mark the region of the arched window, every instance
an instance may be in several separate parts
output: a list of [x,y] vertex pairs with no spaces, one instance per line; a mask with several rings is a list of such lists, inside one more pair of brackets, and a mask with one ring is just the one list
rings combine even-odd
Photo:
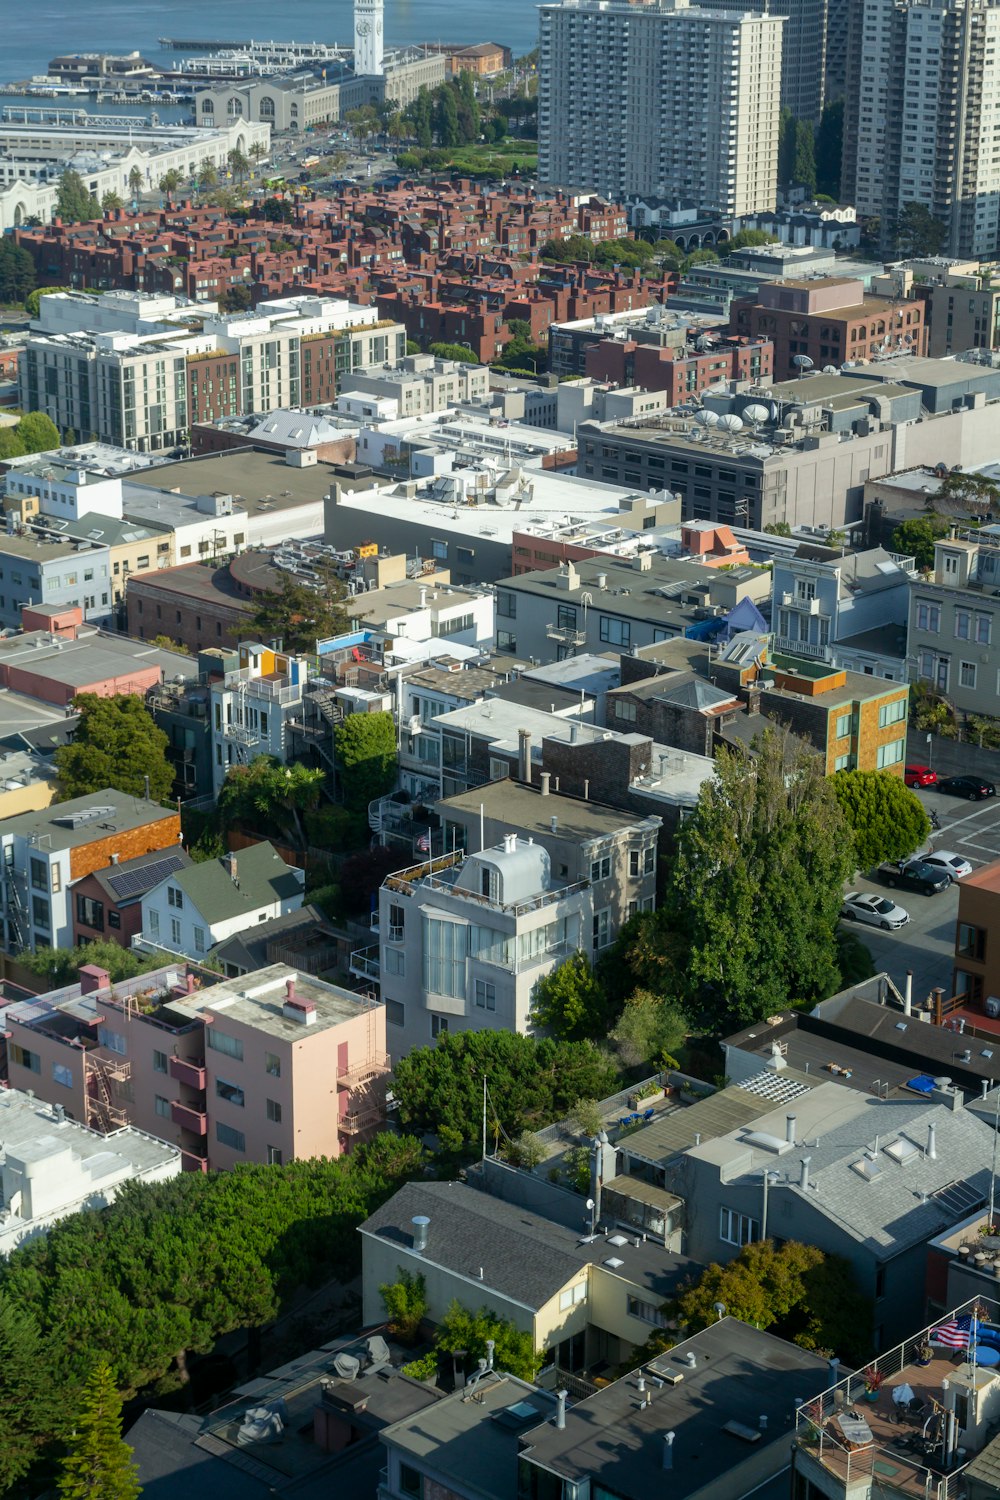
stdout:
[[261,121],[270,121],[275,119],[275,106],[274,99],[270,96],[264,96],[260,99],[259,108],[259,113]]
[[210,98],[206,97],[202,102],[201,109],[203,114],[214,114],[214,101]]
[[243,112],[243,104],[241,99],[237,97],[233,97],[228,100],[227,112],[230,117],[235,117],[242,116]]

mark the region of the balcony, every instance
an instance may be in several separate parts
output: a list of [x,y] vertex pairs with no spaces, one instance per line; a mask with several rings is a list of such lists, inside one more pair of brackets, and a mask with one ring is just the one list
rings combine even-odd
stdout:
[[378,982],[380,975],[379,949],[377,945],[356,950],[350,954],[349,971],[353,976]]
[[360,1110],[342,1115],[338,1121],[338,1129],[340,1133],[348,1135],[356,1135],[368,1130],[376,1129],[385,1122],[385,1106],[381,1104],[373,1104]]
[[578,648],[584,645],[587,639],[586,631],[573,627],[561,627],[553,623],[546,625],[546,637],[560,645],[568,647]]
[[193,1108],[176,1101],[171,1101],[171,1118],[174,1124],[197,1135],[205,1135],[207,1131],[207,1115],[204,1110]]
[[382,1054],[337,1068],[337,1086],[350,1090],[361,1086],[389,1072],[391,1067],[391,1059],[388,1055]]
[[829,645],[819,645],[786,637],[773,636],[773,650],[780,654],[803,657],[825,661],[830,660],[830,650]]
[[204,1061],[200,1061],[171,1056],[168,1063],[168,1072],[170,1077],[198,1091],[204,1091],[206,1080],[206,1074]]

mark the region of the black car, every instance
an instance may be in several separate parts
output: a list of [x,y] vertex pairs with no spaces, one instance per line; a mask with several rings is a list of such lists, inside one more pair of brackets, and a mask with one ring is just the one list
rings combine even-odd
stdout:
[[936,791],[966,798],[970,800],[983,800],[996,794],[996,788],[993,783],[974,775],[961,775],[944,778],[938,781]]
[[951,884],[951,879],[946,873],[917,859],[900,864],[886,863],[880,866],[876,873],[878,879],[891,888],[898,888],[917,891],[928,896],[947,890]]

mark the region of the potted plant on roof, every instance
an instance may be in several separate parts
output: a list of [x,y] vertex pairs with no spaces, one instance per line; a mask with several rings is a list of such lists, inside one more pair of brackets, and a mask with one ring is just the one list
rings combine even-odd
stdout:
[[874,1403],[878,1400],[880,1388],[884,1380],[884,1373],[873,1364],[869,1364],[862,1370],[862,1375],[865,1385],[865,1398],[869,1401]]
[[916,1353],[916,1365],[926,1367],[931,1363],[933,1356],[933,1350],[931,1345],[925,1337],[918,1345]]

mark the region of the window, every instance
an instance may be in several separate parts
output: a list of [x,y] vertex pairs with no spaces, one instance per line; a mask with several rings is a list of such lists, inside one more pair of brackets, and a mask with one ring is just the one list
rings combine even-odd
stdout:
[[155,1114],[160,1117],[166,1118],[170,1118],[170,1103],[168,1099],[162,1096],[154,1095],[154,1106]]
[[655,846],[651,845],[643,849],[629,849],[629,876],[636,879],[641,875],[647,875],[655,872],[655,863],[656,853]]
[[405,977],[405,954],[403,950],[392,948],[386,948],[383,957],[383,966],[386,973],[399,977]]
[[66,1087],[72,1087],[74,1082],[73,1075],[70,1068],[57,1063],[52,1063],[52,1076],[54,1082]]
[[422,1492],[422,1477],[420,1473],[405,1463],[401,1463],[399,1470],[399,1485],[401,1492],[412,1500],[421,1500]]
[[30,882],[33,890],[48,892],[49,886],[47,866],[44,861],[34,858],[30,858]]
[[629,722],[635,722],[636,718],[636,704],[622,700],[615,700],[615,716],[619,719]]
[[77,910],[77,919],[80,924],[99,931],[104,931],[103,903],[85,895],[78,895],[76,904]]
[[175,918],[170,918],[171,940],[174,945],[179,946],[181,942],[181,924],[179,919]]
[[977,614],[976,619],[976,633],[975,638],[977,644],[985,645],[989,645],[991,641],[992,627],[992,616]]
[[577,610],[575,606],[560,604],[557,609],[557,628],[564,629],[575,630],[577,623]]
[[48,899],[35,895],[32,899],[32,918],[35,926],[46,930],[50,930],[50,909]]
[[881,770],[903,762],[905,751],[905,739],[899,739],[879,747],[877,754],[877,768]]
[[219,1143],[229,1147],[240,1153],[245,1152],[245,1137],[244,1133],[222,1122],[216,1122],[216,1138]]
[[281,1103],[268,1098],[266,1101],[266,1118],[273,1123],[281,1123],[282,1117],[282,1108]]
[[153,1055],[153,1070],[158,1073],[167,1074],[168,1070],[168,1061],[167,1054],[158,1050],[154,1050]]
[[976,685],[976,681],[977,669],[975,664],[963,660],[960,664],[960,687],[974,689]]
[[477,979],[475,983],[475,1006],[490,1011],[496,1011],[496,988],[493,982]]
[[465,994],[465,974],[468,931],[466,925],[425,916],[422,918],[423,938],[423,987],[430,993],[455,998],[463,998]]
[[631,641],[631,628],[629,622],[603,615],[600,619],[599,636],[602,642],[623,646],[629,648]]
[[504,779],[508,777],[510,768],[508,762],[498,758],[490,757],[490,781]]
[[10,1056],[14,1063],[36,1074],[40,1074],[40,1060],[38,1055],[19,1045],[11,1043],[10,1048]]
[[448,1017],[432,1014],[430,1018],[430,1030],[431,1038],[435,1040],[440,1036],[448,1033]]
[[441,560],[446,560],[448,556],[448,544],[447,540],[437,539],[431,538],[431,554],[434,559]]
[[106,1026],[99,1026],[98,1031],[98,1038],[100,1046],[119,1055],[127,1055],[127,1041],[125,1036]]
[[901,698],[892,702],[884,704],[879,708],[879,727],[884,728],[904,720],[907,713],[907,698]]
[[661,1328],[666,1326],[666,1315],[655,1305],[641,1300],[629,1294],[627,1298],[627,1309],[629,1315],[644,1323]]
[[986,930],[966,923],[960,923],[958,930],[958,941],[956,951],[958,956],[967,957],[980,962],[984,960],[986,941]]
[[954,617],[955,638],[967,641],[971,638],[972,622],[972,616],[968,610],[956,609]]
[[265,1052],[265,1071],[270,1076],[277,1077],[281,1077],[281,1060],[279,1056],[269,1052]]
[[495,609],[496,615],[502,618],[516,619],[516,594],[509,590],[497,588],[495,598]]
[[170,885],[167,890],[168,904],[177,909],[183,909],[183,895],[182,891]]
[[205,934],[205,930],[199,926],[194,926],[193,931],[195,952],[200,953],[206,952]]
[[151,908],[148,912],[149,928],[150,936],[155,939],[159,937],[160,929],[160,919],[158,911]]
[[243,1041],[219,1030],[214,1023],[206,1027],[206,1033],[207,1044],[209,1048],[239,1061],[243,1061]]
[[221,1079],[216,1079],[215,1089],[216,1097],[242,1108],[245,1104],[245,1097],[244,1090],[240,1087],[229,1083]]
[[283,1153],[281,1149],[270,1145],[266,1147],[267,1153],[267,1165],[283,1165]]
[[855,768],[855,757],[849,753],[836,757],[834,764],[834,771],[845,771]]
[[926,601],[917,603],[916,610],[916,622],[919,630],[935,633],[940,633],[940,624],[941,612],[939,604]]
[[391,999],[386,998],[384,1001],[386,1013],[386,1023],[401,1027],[405,1024],[405,1013],[404,1006],[401,1002]]
[[609,908],[595,912],[593,919],[593,945],[595,949],[603,949],[611,944],[611,913]]
[[509,631],[497,630],[496,635],[497,647],[498,651],[503,651],[512,654],[517,654],[517,640],[515,635]]
[[839,715],[836,720],[835,729],[835,738],[840,739],[849,737],[851,732],[851,713]]
[[724,1207],[720,1207],[720,1222],[719,1237],[724,1242],[742,1247],[759,1240],[760,1230],[759,1222],[749,1216]]
[[600,880],[609,878],[611,873],[611,859],[610,854],[604,854],[591,862],[590,875],[591,882],[595,882]]
[[572,1287],[564,1289],[560,1294],[559,1306],[561,1311],[566,1311],[574,1306],[587,1302],[587,1283],[583,1281]]

